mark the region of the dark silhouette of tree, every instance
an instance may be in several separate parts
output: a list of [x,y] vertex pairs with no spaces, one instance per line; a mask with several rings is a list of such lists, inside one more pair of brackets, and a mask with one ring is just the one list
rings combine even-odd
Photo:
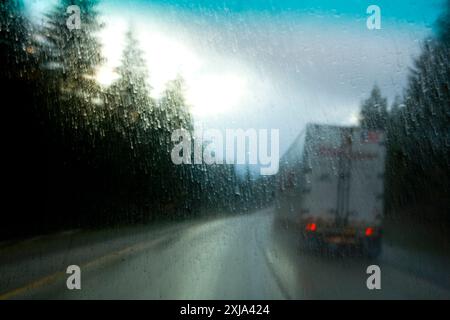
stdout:
[[[45,62],[49,68],[56,70],[62,70],[65,76],[64,78],[69,80],[76,79],[80,81],[91,80],[95,73],[96,69],[104,59],[101,56],[101,45],[97,38],[96,34],[102,27],[97,18],[98,14],[96,7],[100,1],[96,0],[60,0],[56,6],[46,16],[47,20],[46,25],[42,33],[46,39]],[[80,9],[80,13],[81,25],[79,29],[69,29],[67,26],[67,21],[70,15],[66,12],[67,8],[72,5],[77,5]],[[91,81],[90,84],[95,82]]]
[[362,102],[360,115],[361,119],[361,126],[368,129],[385,129],[387,118],[387,99],[382,96],[379,87],[375,85],[372,90],[369,98]]
[[22,12],[23,6],[20,1],[7,0],[0,3],[0,58],[2,62],[0,66],[1,79],[32,79],[34,76],[36,60],[35,53],[36,48],[34,46],[30,34],[32,31],[32,26],[24,17]]
[[392,108],[389,121],[388,142],[387,174],[388,198],[387,204],[390,210],[394,212],[402,211],[412,213],[416,218],[450,222],[449,208],[450,178],[450,95],[449,91],[450,81],[450,53],[448,44],[449,24],[449,1],[447,1],[443,14],[438,20],[439,32],[435,38],[429,38],[424,41],[421,54],[415,61],[414,66],[411,70],[407,87],[404,92],[403,101],[399,107]]
[[437,22],[438,32],[438,39],[441,43],[442,44],[446,46],[450,46],[450,0],[446,0],[445,4],[444,5],[444,9],[442,15],[438,18]]
[[[173,146],[171,139],[171,135],[174,130],[181,129],[187,130],[192,137],[194,137],[193,120],[190,113],[188,104],[185,99],[185,86],[184,79],[179,75],[175,79],[168,82],[156,109],[155,117],[157,122],[157,128],[159,143],[162,147],[161,151],[162,157],[159,166],[165,177],[161,180],[161,186],[164,191],[164,196],[161,197],[165,203],[170,203],[178,209],[184,208],[192,211],[192,207],[193,203],[191,190],[198,187],[198,179],[201,175],[201,171],[193,165],[174,165],[171,160],[170,153]],[[171,192],[166,191],[171,190]]]
[[[97,0],[61,0],[46,14],[44,26],[34,26],[22,13],[21,1],[6,0],[0,3],[0,57],[2,61],[0,68],[0,80],[5,93],[4,97],[14,107],[6,108],[7,119],[13,119],[21,127],[12,139],[7,141],[8,168],[14,169],[15,176],[7,183],[17,212],[2,218],[0,237],[7,238],[55,231],[61,229],[84,227],[102,227],[113,224],[146,222],[153,219],[193,216],[203,211],[210,212],[236,211],[261,205],[266,199],[255,198],[259,190],[265,190],[265,183],[238,179],[233,165],[174,165],[169,157],[173,146],[171,135],[175,129],[185,129],[194,137],[194,123],[185,96],[184,80],[180,75],[168,83],[159,101],[151,97],[151,87],[147,84],[148,72],[143,53],[132,31],[127,32],[121,64],[117,69],[120,78],[108,88],[101,87],[94,76],[102,62],[101,46],[96,34],[102,27],[97,18]],[[66,24],[69,14],[65,12],[69,5],[78,5],[81,15],[81,29],[69,29]],[[251,187],[244,200],[242,189]],[[22,203],[31,203],[34,209],[24,208]]]
[[[46,16],[45,26],[41,32],[45,40],[41,42],[40,56],[42,67],[45,72],[45,81],[50,90],[55,90],[59,100],[59,107],[54,101],[49,101],[49,105],[53,105],[54,109],[48,111],[55,113],[55,117],[64,124],[68,130],[84,128],[86,130],[94,131],[104,115],[101,106],[102,102],[99,85],[95,80],[95,74],[103,59],[101,55],[101,45],[96,35],[101,26],[97,18],[98,14],[96,8],[99,0],[61,0]],[[66,24],[70,14],[66,13],[67,8],[72,5],[77,5],[80,9],[81,29],[69,29]]]
[[0,3],[0,84],[2,91],[3,118],[7,124],[3,132],[7,137],[2,145],[2,151],[6,175],[4,181],[6,188],[4,208],[10,208],[2,213],[2,223],[0,223],[0,238],[18,237],[31,232],[36,232],[36,225],[37,217],[31,214],[28,209],[27,204],[32,204],[36,211],[44,210],[42,188],[42,169],[45,165],[45,159],[39,156],[42,152],[41,146],[45,145],[45,138],[40,134],[39,127],[38,109],[35,103],[36,79],[38,75],[36,48],[32,42],[33,26],[25,17],[21,1],[7,0]]
[[148,70],[144,59],[142,50],[139,49],[138,43],[131,30],[127,32],[125,39],[125,48],[122,55],[121,65],[116,69],[121,78],[111,87],[109,91],[119,96],[121,112],[123,112],[123,117],[128,119],[130,124],[140,121],[146,128],[150,127],[154,110],[156,103],[150,96],[150,92],[151,88],[148,84]]
[[189,107],[186,102],[184,94],[185,88],[185,81],[179,74],[176,79],[168,82],[160,103],[160,110],[159,117],[162,126],[166,127],[170,131],[182,128],[187,130],[192,133],[193,131],[193,126],[192,119],[190,114]]
[[150,141],[155,137],[151,131],[154,126],[154,115],[156,103],[150,96],[150,92],[151,88],[148,84],[148,72],[146,63],[143,57],[143,52],[139,49],[139,45],[131,30],[126,33],[124,50],[122,55],[121,64],[117,69],[120,79],[107,89],[108,103],[111,111],[108,123],[114,127],[114,131],[119,134],[124,145],[122,146],[127,150],[124,155],[128,154],[129,157],[123,156],[121,168],[126,168],[130,166],[138,167],[139,163],[142,170],[146,170],[153,159],[148,155],[142,156],[141,163],[136,162],[137,151],[142,152],[145,145],[154,147],[154,142]]
[[[101,154],[105,136],[105,128],[104,124],[107,110],[101,89],[95,79],[95,74],[102,61],[100,41],[96,38],[96,32],[100,30],[101,26],[97,19],[98,14],[96,10],[98,0],[61,0],[45,15],[44,24],[40,31],[39,51],[40,75],[38,81],[39,85],[36,91],[38,105],[40,106],[44,133],[47,139],[47,182],[48,188],[46,213],[54,226],[96,224],[102,202],[106,202],[107,190],[111,184],[108,179],[108,169],[105,165],[105,155]],[[66,11],[70,5],[76,5],[80,7],[81,29],[71,29],[67,28],[67,21],[70,15]]]

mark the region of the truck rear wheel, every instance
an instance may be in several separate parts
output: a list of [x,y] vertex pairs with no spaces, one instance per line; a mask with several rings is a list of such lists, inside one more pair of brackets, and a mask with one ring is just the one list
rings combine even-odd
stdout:
[[301,241],[300,246],[303,251],[310,254],[316,254],[321,252],[323,248],[323,245],[319,238],[315,236],[307,235],[303,235],[301,238],[300,243]]
[[365,256],[366,256],[371,259],[376,259],[381,254],[382,250],[382,241],[381,237],[377,237],[373,238],[366,238],[363,242],[363,248]]

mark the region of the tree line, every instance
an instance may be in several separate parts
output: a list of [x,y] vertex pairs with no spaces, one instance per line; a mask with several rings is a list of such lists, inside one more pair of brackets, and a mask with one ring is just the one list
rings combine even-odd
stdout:
[[361,104],[360,123],[362,127],[385,130],[387,135],[387,159],[385,177],[385,197],[387,214],[393,216],[404,216],[424,221],[431,221],[450,225],[450,91],[450,1],[447,0],[442,14],[436,23],[436,35],[423,40],[421,53],[414,61],[414,65],[410,70],[407,85],[402,95],[396,97],[389,109],[387,99],[383,97],[379,87],[374,87],[369,98]]
[[[147,83],[148,69],[133,30],[127,31],[120,65],[117,69],[120,78],[107,89],[100,86],[95,79],[96,70],[104,62],[101,52],[101,44],[96,34],[103,26],[99,23],[97,7],[99,0],[62,0],[46,14],[44,26],[37,26],[25,16],[21,1],[6,0],[1,3],[1,35],[0,52],[2,64],[0,77],[6,120],[11,127],[7,129],[3,149],[6,159],[7,210],[3,213],[3,220],[0,224],[1,238],[17,237],[69,228],[86,227],[100,227],[122,223],[144,223],[159,219],[169,219],[196,215],[205,210],[234,212],[246,208],[249,197],[241,197],[239,191],[248,187],[250,179],[240,179],[233,165],[206,165],[176,166],[170,161],[171,131],[182,128],[193,132],[193,120],[184,96],[185,83],[181,75],[169,82],[160,99],[151,98],[151,88]],[[67,17],[66,8],[71,5],[80,6],[81,29],[70,29],[66,26]]]
[[[37,26],[26,17],[20,1],[7,0],[0,3],[0,79],[5,124],[3,146],[6,198],[0,226],[0,238],[9,238],[79,227],[100,227],[122,223],[143,223],[158,219],[194,216],[204,211],[242,212],[266,205],[273,199],[274,180],[270,178],[252,179],[249,173],[238,176],[233,165],[200,165],[176,166],[170,160],[171,131],[183,128],[193,133],[193,120],[184,96],[185,83],[181,76],[170,81],[160,99],[154,99],[147,81],[148,69],[133,30],[127,32],[120,65],[117,69],[120,78],[106,90],[95,81],[96,70],[103,62],[100,42],[96,35],[103,26],[98,21],[97,0],[62,0],[46,14],[44,26]],[[437,23],[437,35],[424,41],[421,54],[416,58],[403,94],[397,97],[390,108],[378,87],[373,89],[370,97],[361,105],[361,126],[387,131],[387,155],[385,199],[387,214],[399,214],[449,223],[450,167],[450,100],[449,93],[450,1],[446,1],[445,11]],[[77,4],[81,10],[81,29],[70,30],[66,25],[66,7]]]

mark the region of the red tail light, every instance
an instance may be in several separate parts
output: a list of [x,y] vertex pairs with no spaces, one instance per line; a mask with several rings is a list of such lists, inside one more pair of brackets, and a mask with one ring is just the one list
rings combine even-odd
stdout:
[[308,231],[312,231],[312,232],[316,231],[317,227],[315,223],[308,223],[306,226],[306,230]]
[[374,232],[373,228],[369,227],[367,229],[366,227],[365,234],[365,235],[369,237],[370,236],[372,236]]

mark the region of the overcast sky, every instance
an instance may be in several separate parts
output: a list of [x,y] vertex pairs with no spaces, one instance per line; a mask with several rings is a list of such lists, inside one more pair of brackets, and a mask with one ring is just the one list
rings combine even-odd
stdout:
[[[373,85],[377,83],[391,103],[396,93],[401,95],[412,60],[419,53],[421,41],[432,32],[433,24],[441,9],[442,0],[378,0],[368,1],[346,0],[295,0],[289,1],[275,0],[209,1],[165,0],[147,1],[103,0],[99,9],[106,26],[101,35],[105,57],[109,60],[99,73],[99,80],[106,85],[114,80],[113,69],[119,63],[124,33],[130,26],[134,29],[144,51],[149,68],[149,81],[154,89],[152,94],[157,97],[167,81],[179,74],[185,78],[187,86],[186,93],[197,123],[205,128],[275,128],[280,130],[280,153],[284,152],[308,122],[350,124],[355,123],[360,101],[368,95]],[[382,30],[368,30],[366,26],[366,8],[375,3],[381,8]],[[42,2],[27,0],[34,13],[45,7]]]

